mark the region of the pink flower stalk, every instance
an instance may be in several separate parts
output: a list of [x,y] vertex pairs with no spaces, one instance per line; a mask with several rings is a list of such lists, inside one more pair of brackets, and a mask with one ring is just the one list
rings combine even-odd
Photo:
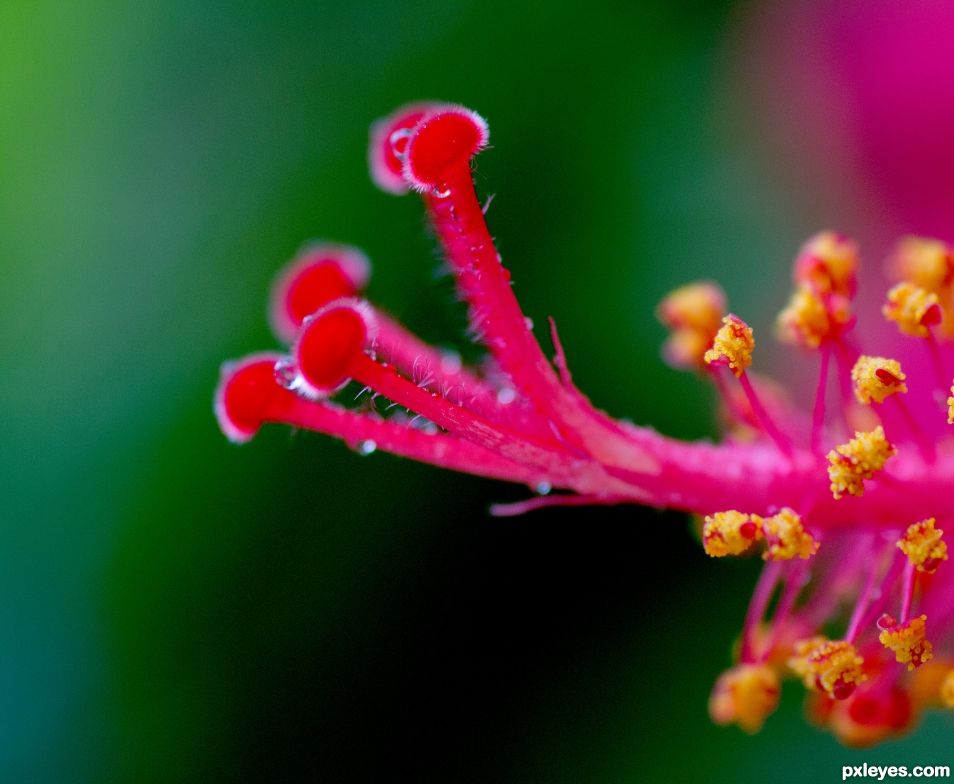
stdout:
[[[943,531],[954,519],[954,443],[948,430],[954,417],[948,336],[954,334],[954,252],[941,242],[912,238],[902,241],[891,264],[898,282],[886,297],[883,313],[907,337],[903,356],[883,357],[854,333],[858,256],[854,242],[833,232],[821,232],[800,250],[794,266],[794,294],[777,319],[779,338],[819,355],[818,395],[810,413],[799,412],[773,382],[751,373],[755,343],[752,328],[736,315],[725,314],[725,296],[713,282],[693,283],[676,290],[659,305],[658,316],[670,332],[663,355],[674,366],[694,370],[718,392],[725,431],[721,443],[686,443],[607,416],[574,386],[554,324],[549,325],[555,355],[551,363],[522,312],[486,225],[472,182],[469,162],[488,142],[488,126],[476,113],[457,105],[416,104],[398,110],[372,127],[371,176],[385,191],[419,191],[471,317],[472,329],[491,354],[485,367],[472,369],[419,339],[360,297],[370,266],[359,250],[337,245],[311,245],[280,274],[272,297],[272,325],[289,352],[254,354],[224,367],[215,399],[216,416],[225,435],[235,442],[250,441],[263,423],[279,423],[329,434],[366,454],[379,449],[450,469],[525,484],[537,494],[522,503],[494,506],[493,514],[510,516],[546,506],[630,503],[683,510],[702,516],[702,546],[713,558],[761,551],[765,563],[742,627],[735,665],[719,678],[709,701],[712,718],[755,732],[778,704],[780,676],[795,675],[809,688],[811,715],[848,744],[868,745],[911,729],[925,706],[954,704],[954,572],[948,565]],[[352,380],[372,394],[369,404],[349,408],[331,399]],[[909,388],[925,390],[928,405],[914,408],[903,401]]]

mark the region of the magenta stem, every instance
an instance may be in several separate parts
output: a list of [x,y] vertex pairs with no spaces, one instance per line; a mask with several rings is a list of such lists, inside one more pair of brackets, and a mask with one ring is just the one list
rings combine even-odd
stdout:
[[509,460],[534,466],[540,471],[554,477],[555,483],[571,487],[582,493],[633,495],[633,487],[618,479],[611,477],[595,462],[581,459],[569,452],[556,440],[539,438],[534,435],[516,432],[505,426],[491,421],[434,393],[428,392],[400,376],[393,368],[381,366],[365,354],[360,354],[352,363],[350,373],[355,379],[395,402],[429,419],[447,431],[493,451]]
[[903,581],[903,598],[902,602],[900,623],[903,624],[909,620],[913,597],[916,573],[913,562],[908,560],[905,566]]
[[850,433],[853,429],[850,413],[854,401],[851,383],[851,371],[853,363],[849,349],[841,339],[833,340],[833,345],[836,351],[838,368],[836,375],[838,379],[842,414],[846,428]]
[[355,412],[327,402],[309,400],[282,389],[267,417],[267,421],[278,422],[340,438],[354,448],[367,444],[375,449],[446,468],[486,477],[519,482],[535,487],[546,480],[564,486],[550,475],[538,469],[515,462],[479,445],[441,433],[429,433],[390,421]]
[[762,661],[769,656],[777,643],[791,614],[798,596],[805,583],[805,578],[807,570],[807,563],[803,561],[796,564],[792,570],[787,580],[780,600],[772,621],[772,633],[759,657]]
[[513,293],[509,272],[503,267],[475,193],[468,164],[464,163],[446,172],[440,188],[425,193],[424,201],[464,299],[470,304],[473,329],[488,347],[503,370],[543,417],[552,421],[567,441],[572,441],[605,464],[646,472],[655,471],[656,461],[643,446],[600,419],[591,407],[564,387],[537,342]]
[[826,396],[828,373],[831,352],[829,346],[823,346],[821,350],[818,382],[816,390],[813,412],[810,447],[813,454],[819,451],[822,432],[824,426],[826,407]]
[[740,424],[745,424],[746,420],[744,413],[739,407],[737,400],[731,393],[722,374],[722,367],[717,365],[707,365],[708,375],[712,380],[715,387],[727,410],[729,417]]
[[[859,631],[875,585],[878,570],[877,563],[871,563],[864,586],[853,611],[845,636],[846,642],[853,643]],[[865,547],[866,551],[870,553],[872,546],[872,541],[869,537]],[[863,563],[869,559],[865,558]]]
[[891,596],[891,590],[903,566],[906,559],[896,556],[881,582],[874,600],[870,606],[863,614],[858,624],[860,630],[865,628],[877,618],[884,610]]
[[781,432],[777,427],[760,400],[747,374],[743,371],[738,378],[748,401],[754,413],[762,428],[786,456],[792,457],[792,444]]
[[491,386],[462,367],[450,371],[444,370],[448,360],[439,350],[428,344],[386,315],[376,311],[375,318],[377,333],[372,347],[379,358],[394,365],[420,385],[429,389],[437,389],[441,386],[449,387],[455,391],[455,395],[444,395],[458,403],[470,397],[493,398],[497,393]]
[[933,463],[936,458],[936,452],[934,444],[917,421],[907,405],[896,393],[891,398],[906,424],[912,436],[917,443],[923,457],[926,462]]
[[438,349],[425,342],[388,316],[376,311],[377,334],[372,347],[377,358],[392,364],[421,388],[437,393],[451,401],[510,425],[518,431],[551,436],[549,425],[518,398],[509,403],[500,402],[497,389],[465,368],[447,369],[448,358]]
[[762,619],[780,575],[782,564],[778,561],[768,561],[763,568],[748,608],[745,619],[742,632],[742,642],[741,661],[748,662],[753,661],[753,637],[756,627]]
[[929,329],[929,333],[926,339],[926,343],[931,362],[936,376],[937,382],[942,393],[946,395],[951,383],[951,379],[945,369],[945,364],[938,341],[933,330]]

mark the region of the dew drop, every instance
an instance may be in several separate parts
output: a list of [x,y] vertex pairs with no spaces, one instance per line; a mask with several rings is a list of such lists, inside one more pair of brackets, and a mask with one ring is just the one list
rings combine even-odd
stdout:
[[413,133],[412,128],[404,128],[393,131],[389,138],[389,143],[391,147],[391,152],[398,160],[402,161],[406,159],[407,155],[407,141]]
[[369,439],[360,442],[356,450],[359,455],[366,456],[373,454],[377,448],[376,441]]
[[498,403],[502,405],[508,405],[516,399],[516,393],[514,389],[509,387],[502,387],[497,393],[496,398]]
[[458,373],[462,367],[462,360],[460,354],[450,351],[446,351],[441,354],[441,369],[443,373],[451,375]]
[[539,483],[536,487],[536,491],[539,495],[544,496],[549,494],[552,489],[552,485],[548,482],[544,481]]
[[436,187],[432,189],[432,193],[435,197],[439,199],[443,199],[448,198],[451,194],[451,189],[446,187],[442,189],[440,187]]
[[524,320],[526,328],[529,330],[533,330],[534,327],[534,323],[532,319],[528,317],[527,316]]
[[294,361],[289,357],[284,357],[277,361],[274,368],[274,376],[277,383],[284,388],[292,391],[296,386],[298,379],[298,373]]

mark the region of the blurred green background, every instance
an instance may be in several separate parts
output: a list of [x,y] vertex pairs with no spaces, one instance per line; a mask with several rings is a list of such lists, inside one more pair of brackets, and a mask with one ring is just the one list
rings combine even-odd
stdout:
[[673,285],[701,276],[721,279],[736,308],[764,327],[786,293],[787,261],[802,238],[831,221],[821,205],[792,184],[781,156],[749,123],[759,110],[731,63],[750,6],[726,2],[539,4],[421,0],[394,2],[5,2],[0,5],[0,394],[6,413],[0,420],[0,618],[0,780],[14,782],[330,781],[363,780],[571,782],[836,780],[844,763],[931,763],[950,738],[950,723],[933,716],[913,738],[866,752],[847,751],[803,722],[797,688],[756,739],[709,724],[705,700],[740,625],[757,564],[712,564],[698,550],[680,516],[630,508],[552,511],[501,521],[485,514],[490,502],[524,497],[521,490],[380,456],[360,457],[321,437],[272,427],[242,449],[225,442],[210,412],[220,362],[273,344],[263,313],[270,276],[305,240],[320,237],[359,244],[375,262],[370,296],[432,341],[462,345],[464,316],[439,265],[417,200],[379,194],[366,174],[366,128],[375,117],[410,99],[437,98],[470,104],[490,120],[493,146],[478,162],[478,189],[497,194],[488,216],[525,308],[538,325],[555,316],[579,385],[609,411],[687,438],[714,433],[706,389],[661,365],[652,306]]

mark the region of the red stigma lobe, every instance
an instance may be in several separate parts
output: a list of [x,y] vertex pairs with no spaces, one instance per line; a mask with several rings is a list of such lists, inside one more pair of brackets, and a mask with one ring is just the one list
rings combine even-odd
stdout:
[[420,190],[438,187],[446,174],[457,166],[466,165],[470,158],[486,146],[489,135],[485,121],[474,112],[461,108],[451,108],[437,111],[423,118],[414,129],[408,143],[403,172],[406,180],[413,187]]
[[365,318],[353,304],[332,304],[305,323],[294,350],[294,356],[302,379],[316,394],[327,394],[335,390],[348,380],[354,360],[361,356],[368,338],[368,326]]
[[263,353],[249,357],[241,362],[223,368],[223,376],[216,393],[215,410],[220,426],[229,439],[238,443],[250,440],[256,433],[264,421],[270,405],[281,390],[275,383],[274,370],[277,355]]

